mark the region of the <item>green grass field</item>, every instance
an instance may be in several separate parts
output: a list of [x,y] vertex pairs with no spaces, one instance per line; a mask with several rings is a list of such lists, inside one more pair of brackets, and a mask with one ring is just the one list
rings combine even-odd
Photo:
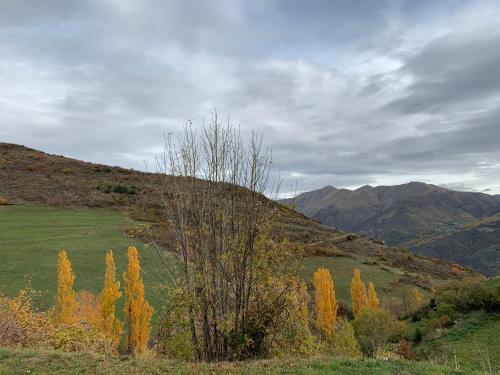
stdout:
[[79,374],[191,374],[292,374],[307,375],[311,374],[324,375],[455,375],[472,375],[482,373],[471,371],[456,371],[447,367],[431,365],[427,363],[398,360],[340,359],[324,357],[309,359],[294,358],[244,362],[239,362],[212,364],[181,362],[159,359],[151,355],[147,355],[134,358],[118,358],[108,357],[87,353],[65,353],[53,351],[17,350],[0,348],[0,374],[49,374],[62,373],[70,375]]
[[[121,280],[127,264],[127,248],[131,245],[137,246],[140,252],[142,266],[148,299],[154,307],[158,307],[158,301],[154,298],[158,282],[157,271],[161,269],[160,262],[155,249],[146,247],[141,241],[125,236],[124,229],[140,224],[130,219],[123,213],[99,209],[70,209],[36,206],[18,206],[0,206],[0,290],[11,296],[15,295],[26,283],[26,278],[31,277],[33,288],[43,292],[38,302],[39,308],[47,308],[53,304],[56,290],[57,253],[62,249],[67,250],[76,278],[74,286],[75,290],[89,290],[98,294],[102,286],[104,274],[104,259],[106,251],[112,248],[117,269],[117,277]],[[121,314],[123,304],[122,297],[117,308]]]
[[[41,309],[53,305],[56,288],[57,252],[63,249],[67,250],[76,278],[74,286],[76,290],[88,290],[98,293],[102,285],[104,269],[104,257],[107,249],[113,249],[117,270],[117,275],[120,279],[127,263],[127,248],[131,245],[137,246],[141,254],[141,264],[149,300],[157,310],[160,304],[157,298],[158,273],[165,281],[167,278],[155,249],[146,246],[139,240],[125,236],[124,228],[137,226],[142,224],[131,220],[125,213],[101,209],[91,209],[59,208],[40,206],[14,205],[0,207],[0,289],[9,295],[15,295],[26,283],[26,278],[30,276],[34,288],[43,292],[38,302]],[[353,268],[360,268],[364,282],[373,281],[382,299],[389,292],[393,295],[412,287],[408,285],[391,286],[398,278],[397,271],[391,272],[377,266],[364,264],[359,260],[346,257],[334,257],[313,256],[305,258],[299,274],[307,280],[311,280],[313,272],[319,267],[325,267],[329,269],[334,280],[338,298],[350,303],[349,289]],[[173,265],[175,261],[171,255],[170,261]],[[118,307],[121,312],[122,298]]]
[[[455,326],[445,332],[443,336],[437,339],[424,342],[419,349],[422,358],[426,358],[425,353],[431,353],[431,356],[438,358],[440,362],[449,361],[447,363],[456,362],[460,368],[469,369],[479,369],[486,373],[500,373],[500,313],[491,313],[477,311],[466,314],[463,318],[459,320]],[[488,372],[491,367],[492,372]]]

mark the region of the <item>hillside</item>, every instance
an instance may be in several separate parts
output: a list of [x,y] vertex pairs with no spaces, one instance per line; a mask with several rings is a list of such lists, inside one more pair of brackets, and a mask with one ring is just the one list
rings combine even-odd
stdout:
[[[433,185],[415,182],[402,185],[373,187],[365,186],[355,190],[339,189],[330,186],[310,192],[303,193],[292,199],[283,200],[282,203],[293,205],[301,212],[333,228],[360,233],[375,238],[381,239],[390,245],[411,246],[415,252],[441,258],[475,268],[487,274],[495,274],[498,270],[494,265],[500,261],[499,253],[490,249],[499,244],[495,221],[491,221],[486,230],[483,225],[480,230],[484,235],[485,231],[493,234],[477,236],[472,233],[459,234],[470,225],[480,225],[479,221],[500,212],[500,202],[497,197],[481,193],[458,192]],[[439,243],[432,242],[439,238]]]
[[[5,245],[2,250],[2,257],[15,256],[17,247],[30,225],[51,220],[50,212],[29,212],[22,205],[31,205],[37,207],[49,206],[66,210],[60,215],[66,215],[70,221],[83,226],[80,235],[75,236],[68,232],[55,234],[49,226],[46,231],[33,232],[32,244],[25,244],[36,252],[42,243],[44,251],[55,255],[61,245],[70,249],[76,246],[83,249],[87,246],[100,254],[107,248],[113,246],[104,236],[100,240],[92,234],[99,229],[99,215],[102,209],[118,211],[123,215],[130,216],[135,222],[115,225],[146,226],[148,231],[139,230],[134,235],[146,244],[151,238],[144,233],[153,233],[157,235],[163,248],[172,249],[172,236],[162,216],[158,201],[158,176],[154,174],[89,163],[45,153],[16,145],[0,144],[0,197],[14,205],[0,207],[3,223],[0,233],[12,233],[11,226],[19,223],[18,231],[20,238],[12,238],[9,246]],[[279,224],[285,236],[303,246],[308,256],[304,260],[302,274],[309,277],[316,266],[327,266],[334,274],[345,275],[345,280],[339,280],[341,295],[347,297],[347,286],[353,267],[361,268],[367,276],[380,281],[381,292],[404,290],[416,285],[426,290],[443,280],[471,274],[469,270],[462,270],[460,275],[453,274],[450,263],[413,255],[406,249],[386,246],[379,242],[357,235],[329,228],[297,212],[282,206],[276,205],[281,217]],[[88,222],[83,222],[75,209],[96,209],[88,214]],[[100,277],[100,269],[94,270],[85,278]],[[17,222],[12,221],[9,215],[20,215]],[[26,260],[34,259],[35,253],[26,254]],[[46,238],[60,238],[59,242],[49,242]],[[117,219],[115,223],[123,223],[130,219]],[[22,273],[17,270],[17,277],[22,278]],[[126,228],[116,229],[123,234]],[[2,242],[8,244],[3,237]]]
[[500,213],[484,218],[479,219],[469,224],[465,225],[456,231],[433,238],[418,240],[409,243],[411,249],[421,254],[446,260],[453,261],[478,270],[487,275],[498,275],[500,272]]

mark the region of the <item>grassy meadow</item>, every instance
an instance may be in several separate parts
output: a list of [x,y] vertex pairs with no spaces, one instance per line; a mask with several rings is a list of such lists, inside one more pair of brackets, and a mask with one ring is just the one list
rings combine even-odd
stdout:
[[423,362],[416,362],[401,360],[347,359],[324,357],[306,359],[296,358],[264,360],[259,361],[222,363],[213,364],[182,362],[157,358],[151,355],[134,358],[116,358],[88,353],[66,353],[53,351],[19,350],[0,348],[0,374],[53,374],[63,372],[68,375],[85,374],[176,374],[180,375],[189,374],[249,374],[262,375],[267,374],[328,375],[343,375],[347,374],[368,375],[467,375],[483,374],[482,372],[458,370],[447,367],[435,365]]
[[466,314],[459,320],[455,326],[447,330],[443,336],[423,343],[419,349],[419,356],[423,359],[435,358],[441,363],[448,362],[457,364],[459,368],[470,370],[479,368],[486,373],[500,373],[500,313],[490,313],[479,311],[474,311]]
[[[107,250],[112,248],[117,268],[117,277],[120,278],[127,265],[127,246],[134,245],[139,249],[141,256],[141,265],[146,286],[147,297],[157,312],[160,305],[158,298],[159,275],[163,281],[168,281],[168,276],[165,272],[155,249],[146,245],[138,239],[128,237],[124,231],[128,228],[134,228],[143,224],[130,219],[125,213],[104,209],[62,208],[42,206],[18,205],[0,206],[0,256],[3,261],[0,265],[0,289],[12,297],[26,284],[26,278],[31,276],[33,288],[43,293],[39,300],[39,307],[46,308],[53,304],[56,288],[57,253],[63,249],[67,251],[76,277],[74,286],[76,290],[89,290],[98,294],[102,286],[104,270],[104,258]],[[327,267],[333,277],[338,298],[350,303],[350,284],[354,268],[359,268],[364,280],[373,282],[382,298],[389,294],[394,295],[405,290],[410,290],[412,286],[404,284],[395,284],[398,279],[398,270],[384,269],[377,265],[363,263],[363,260],[344,257],[309,256],[304,259],[299,274],[306,280],[312,280],[312,274],[320,267]],[[169,260],[175,270],[175,258],[171,254]],[[123,301],[121,298],[119,308],[120,314]]]
[[[125,233],[125,228],[133,228],[141,224],[129,219],[125,213],[102,209],[74,209],[21,205],[0,206],[0,259],[0,289],[8,295],[13,297],[26,283],[26,278],[31,277],[33,289],[43,292],[38,301],[39,308],[47,308],[53,304],[56,292],[57,266],[57,255],[60,250],[66,250],[75,274],[75,290],[88,290],[99,294],[103,282],[105,265],[104,260],[106,251],[112,248],[117,269],[117,278],[122,280],[122,274],[127,268],[127,247],[133,245],[139,249],[146,288],[147,298],[157,311],[159,306],[157,298],[158,273],[161,267],[155,248],[145,246],[140,240],[128,237]],[[123,298],[120,298],[118,308],[120,319],[122,314]]]

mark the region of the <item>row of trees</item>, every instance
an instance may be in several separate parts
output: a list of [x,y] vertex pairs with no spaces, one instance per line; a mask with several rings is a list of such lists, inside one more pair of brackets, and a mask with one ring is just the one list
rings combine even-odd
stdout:
[[357,356],[361,354],[360,349],[369,356],[374,356],[387,341],[397,330],[397,320],[387,311],[380,307],[380,302],[373,283],[369,281],[368,290],[362,280],[360,270],[355,268],[350,288],[352,311],[354,318],[351,324],[346,315],[338,320],[338,306],[336,299],[334,284],[329,271],[324,268],[319,268],[313,275],[315,293],[316,327],[320,334],[320,338],[332,345],[337,353],[349,356]]
[[[73,287],[75,278],[70,261],[65,250],[58,253],[57,269],[57,293],[55,305],[46,312],[36,311],[33,301],[37,294],[30,286],[20,291],[17,297],[11,298],[0,295],[0,345],[46,346],[69,351],[86,350],[107,353],[116,353],[120,345],[124,325],[115,315],[117,302],[122,295],[119,282],[116,278],[116,270],[112,250],[106,253],[104,283],[99,296],[84,290],[76,292]],[[141,353],[147,348],[150,332],[150,321],[154,311],[144,298],[144,284],[141,276],[138,250],[131,246],[128,250],[128,267],[123,276],[125,285],[125,312],[127,333],[126,338],[126,351],[131,354]]]
[[[61,325],[71,325],[77,323],[89,324],[91,328],[99,332],[111,341],[116,351],[120,341],[123,325],[115,316],[116,304],[122,293],[120,289],[120,283],[116,278],[116,269],[112,250],[108,250],[105,260],[106,265],[105,269],[104,284],[100,296],[96,298],[82,298],[78,298],[73,288],[75,278],[66,251],[61,251],[58,256],[58,268],[57,279],[58,283],[55,315],[57,323]],[[125,286],[125,313],[127,325],[127,338],[126,342],[127,352],[133,354],[142,352],[147,347],[150,331],[150,321],[153,313],[153,309],[144,298],[144,285],[141,274],[139,257],[137,248],[130,246],[128,250],[128,269],[123,275]],[[91,292],[86,292],[83,296],[87,295]]]

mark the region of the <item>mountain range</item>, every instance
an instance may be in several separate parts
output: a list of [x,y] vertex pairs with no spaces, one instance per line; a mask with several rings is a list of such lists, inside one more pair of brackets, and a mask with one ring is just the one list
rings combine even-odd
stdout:
[[447,260],[471,267],[487,275],[499,274],[500,268],[500,197],[481,193],[456,191],[434,185],[417,182],[411,182],[403,185],[374,187],[367,185],[354,190],[340,189],[330,186],[300,194],[294,198],[282,200],[281,203],[294,206],[297,210],[326,225],[340,230],[356,232],[374,238],[383,240],[390,245],[406,246],[415,252]]

